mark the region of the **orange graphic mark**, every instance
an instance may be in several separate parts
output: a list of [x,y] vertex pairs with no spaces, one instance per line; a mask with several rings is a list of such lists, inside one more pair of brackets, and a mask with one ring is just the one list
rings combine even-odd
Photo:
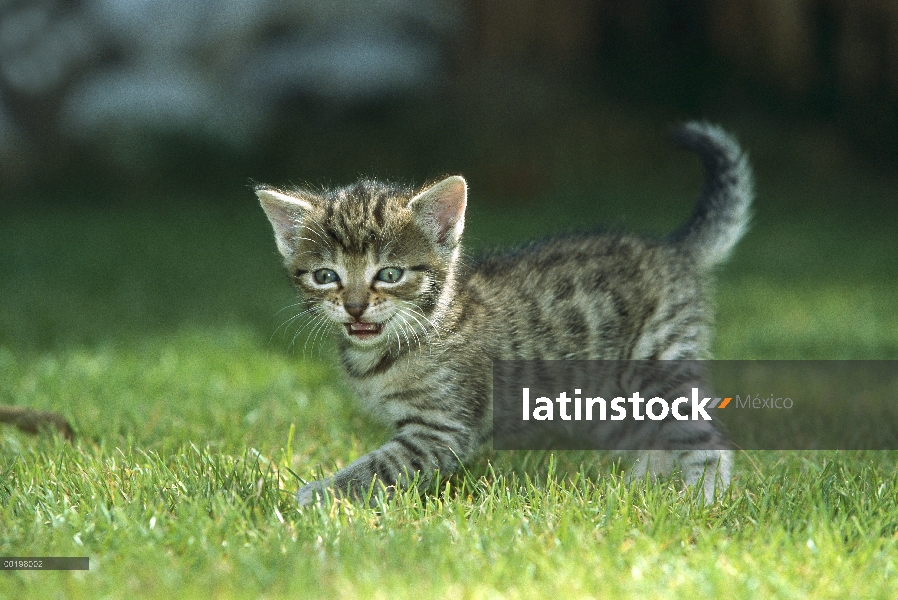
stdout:
[[727,397],[722,402],[717,408],[722,409],[726,407],[731,400],[733,398]]

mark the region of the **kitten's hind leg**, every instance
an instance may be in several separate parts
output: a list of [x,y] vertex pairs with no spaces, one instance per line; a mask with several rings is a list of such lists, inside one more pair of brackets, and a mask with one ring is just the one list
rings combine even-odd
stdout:
[[723,493],[729,485],[731,476],[732,450],[692,450],[680,454],[677,459],[677,463],[681,469],[687,486],[694,488],[697,493],[699,484],[704,492],[704,500],[709,503],[714,502],[717,493]]
[[724,491],[729,486],[731,475],[732,450],[679,450],[649,450],[640,452],[628,474],[628,481],[646,478],[648,476],[651,480],[668,475],[679,469],[687,486],[697,492],[700,487],[705,502],[713,503],[716,493]]

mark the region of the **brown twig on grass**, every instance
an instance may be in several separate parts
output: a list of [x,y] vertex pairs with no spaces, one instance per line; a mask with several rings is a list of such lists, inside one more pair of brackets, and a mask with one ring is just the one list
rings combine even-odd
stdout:
[[54,428],[67,440],[74,440],[74,431],[66,418],[57,413],[15,406],[0,406],[0,423],[7,423],[15,426],[26,433],[35,434],[49,428]]

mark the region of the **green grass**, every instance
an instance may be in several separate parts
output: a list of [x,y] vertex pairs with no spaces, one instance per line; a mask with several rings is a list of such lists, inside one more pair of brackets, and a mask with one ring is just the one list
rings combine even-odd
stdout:
[[[738,454],[735,483],[717,503],[702,507],[673,482],[625,484],[619,465],[607,456],[569,452],[491,452],[433,489],[406,491],[372,509],[344,502],[298,511],[291,499],[300,479],[331,472],[376,446],[388,436],[356,409],[326,346],[290,345],[291,332],[278,329],[292,300],[263,213],[246,194],[238,198],[145,197],[73,208],[26,198],[0,220],[0,402],[63,412],[79,432],[75,444],[0,428],[0,556],[90,556],[90,572],[7,572],[0,574],[0,598],[188,597],[435,597],[462,598],[597,597],[898,598],[898,456],[893,452],[747,452]],[[898,184],[847,171],[834,181],[817,172],[799,176],[760,163],[755,226],[719,278],[716,355],[721,358],[898,358],[898,317],[896,313]],[[632,228],[664,232],[689,213],[698,171],[682,171],[686,158],[646,176],[646,164],[608,172],[584,184],[572,183],[547,203],[514,207],[473,195],[467,237],[474,246],[502,245],[585,223],[608,221]]]

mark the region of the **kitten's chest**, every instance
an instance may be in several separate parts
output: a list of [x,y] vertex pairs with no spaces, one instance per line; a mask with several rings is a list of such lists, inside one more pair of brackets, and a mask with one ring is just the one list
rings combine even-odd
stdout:
[[372,369],[360,375],[358,370],[350,366],[346,368],[348,382],[358,400],[363,408],[377,418],[386,422],[394,421],[402,415],[404,403],[415,400],[415,396],[426,393],[427,386],[415,383],[428,376],[426,370],[408,360],[400,364],[398,360],[385,369]]
[[443,413],[448,406],[465,402],[465,387],[460,379],[456,365],[427,356],[406,357],[397,360],[389,369],[361,377],[353,376],[352,371],[347,369],[348,381],[362,407],[375,418],[387,424],[393,425],[402,420],[430,413]]

